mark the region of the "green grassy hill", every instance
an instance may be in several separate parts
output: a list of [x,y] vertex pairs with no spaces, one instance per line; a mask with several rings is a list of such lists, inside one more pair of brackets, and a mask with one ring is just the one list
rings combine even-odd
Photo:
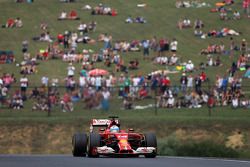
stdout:
[[[243,33],[240,36],[234,37],[238,45],[243,37],[249,40],[249,20],[246,18],[236,21],[231,20],[227,21],[223,21],[219,20],[219,13],[209,13],[210,8],[184,8],[176,9],[174,0],[165,1],[157,0],[144,2],[148,5],[144,8],[139,8],[135,6],[143,1],[125,1],[121,0],[113,1],[84,1],[78,0],[77,3],[61,3],[57,0],[38,0],[32,4],[22,3],[20,4],[4,0],[0,2],[1,8],[0,12],[1,16],[0,20],[1,24],[5,24],[6,20],[11,17],[15,18],[20,16],[24,24],[23,28],[17,29],[1,29],[0,33],[1,37],[0,48],[3,50],[14,50],[17,62],[22,61],[21,44],[23,40],[30,40],[30,51],[33,56],[41,49],[46,48],[47,44],[31,41],[32,37],[37,36],[42,32],[39,27],[41,22],[46,21],[49,25],[49,30],[52,36],[56,37],[58,33],[62,33],[67,30],[71,31],[75,31],[80,22],[97,21],[97,28],[95,33],[89,33],[92,38],[96,39],[100,33],[107,33],[113,36],[113,40],[126,40],[130,41],[134,39],[140,40],[147,39],[151,39],[154,35],[159,39],[163,37],[171,40],[175,38],[179,41],[178,54],[182,62],[187,61],[191,59],[198,68],[199,62],[206,62],[206,57],[199,54],[202,49],[207,47],[211,43],[218,43],[223,42],[228,50],[229,46],[229,37],[221,38],[209,38],[204,40],[194,37],[193,33],[193,29],[186,29],[180,30],[176,27],[178,19],[186,17],[190,18],[193,23],[198,18],[204,21],[205,26],[204,31],[226,27],[234,29]],[[40,80],[41,76],[46,75],[50,77],[58,76],[62,78],[66,75],[66,68],[67,64],[59,60],[42,62],[38,67],[38,74],[29,76],[30,80],[35,84],[40,84]],[[127,63],[132,58],[138,58],[140,62],[140,69],[134,73],[140,72],[143,74],[147,74],[152,71],[166,68],[162,66],[157,66],[150,62],[142,60],[142,53],[121,53]],[[90,15],[90,11],[80,10],[86,4],[93,6],[99,5],[97,4],[102,3],[118,10],[118,16],[114,17],[94,15]],[[207,72],[209,77],[214,81],[214,72],[223,75],[230,66],[232,61],[225,55],[221,56],[223,65],[222,67],[208,67]],[[62,10],[69,11],[75,9],[78,13],[82,21],[58,21],[57,18]],[[148,24],[125,24],[124,21],[128,15],[135,16],[144,16],[147,20]],[[20,69],[13,64],[11,65],[1,65],[0,72],[13,72],[18,76]],[[78,51],[89,48],[94,49],[97,54],[103,45],[99,43],[95,45],[79,45]],[[232,7],[241,11],[241,2],[236,2]],[[170,79],[174,81],[178,80],[180,75],[170,75]],[[212,0],[207,2],[213,7],[216,1]],[[97,63],[96,67],[103,67],[103,63]],[[151,52],[151,57],[155,56],[155,53]],[[77,68],[80,69],[80,64],[76,64]],[[235,60],[240,53],[236,53]],[[52,71],[50,67],[55,67]],[[114,68],[108,70],[112,71]]]

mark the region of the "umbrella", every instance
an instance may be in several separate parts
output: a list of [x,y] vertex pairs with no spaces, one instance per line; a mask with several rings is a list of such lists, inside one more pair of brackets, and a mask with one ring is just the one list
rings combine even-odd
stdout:
[[91,76],[94,76],[107,75],[108,73],[109,72],[103,69],[95,69],[90,71],[87,73]]
[[225,6],[225,3],[221,2],[219,2],[215,4],[217,5],[215,6],[220,7]]

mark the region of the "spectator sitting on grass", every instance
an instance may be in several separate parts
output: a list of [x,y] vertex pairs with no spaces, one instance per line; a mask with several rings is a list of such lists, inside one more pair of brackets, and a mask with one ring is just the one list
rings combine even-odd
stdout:
[[184,20],[180,19],[177,25],[180,30],[184,28],[191,28],[191,23],[190,19],[186,18]]
[[70,3],[75,2],[75,0],[60,0],[60,2]]
[[131,16],[127,16],[129,17],[125,20],[125,23],[133,23],[134,21],[132,17]]
[[37,37],[35,37],[31,38],[35,41],[48,42],[53,42],[53,37],[51,37],[49,32],[48,31],[46,32],[44,34],[44,32],[39,35],[41,36]]
[[170,58],[169,65],[177,65],[179,58],[175,55],[177,54],[173,54]]
[[117,15],[117,11],[116,10],[111,8],[112,7],[104,6],[101,2],[98,6],[94,7],[94,8],[91,12],[92,15],[106,15],[115,16]]
[[29,97],[30,99],[33,98],[38,99],[40,95],[40,93],[37,87],[34,87],[34,88],[31,92]]
[[40,27],[41,30],[46,31],[48,28],[48,24],[45,22],[41,22]]
[[58,20],[79,20],[80,18],[78,16],[77,12],[74,10],[70,11],[70,12],[68,15],[67,12],[63,11],[61,13],[59,17],[58,16]]
[[154,59],[154,63],[157,64],[164,65],[168,64],[168,57],[157,57]]
[[147,23],[146,19],[143,17],[141,16],[139,16],[134,19],[135,23],[143,23],[141,24]]
[[186,65],[186,71],[189,72],[193,72],[194,70],[194,65],[190,59]]
[[132,109],[133,107],[133,101],[131,96],[130,95],[126,95],[124,96],[123,97],[123,108],[126,110]]
[[242,17],[241,16],[239,11],[234,11],[233,14],[233,18],[234,20],[238,20]]
[[6,23],[7,24],[2,25],[2,28],[12,28],[16,27],[16,23],[14,19],[13,18],[9,18]]
[[48,101],[46,97],[40,97],[42,98],[38,98],[34,103],[32,107],[32,111],[48,111],[49,109],[48,105]]
[[15,19],[15,27],[20,28],[23,26],[23,22],[22,21],[19,17]]
[[136,60],[133,60],[129,62],[129,67],[128,65],[129,69],[138,69],[139,63],[138,59],[134,59]]
[[12,97],[10,107],[14,109],[18,109],[18,110],[22,108],[23,108],[23,101],[22,96],[20,91],[16,91],[14,95]]

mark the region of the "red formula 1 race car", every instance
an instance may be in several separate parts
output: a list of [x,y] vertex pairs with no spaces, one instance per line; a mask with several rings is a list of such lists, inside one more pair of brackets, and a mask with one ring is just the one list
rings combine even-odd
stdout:
[[[78,133],[74,134],[72,138],[72,142],[73,150],[72,149],[73,156],[79,157],[83,157],[87,155],[90,157],[98,157],[101,155],[105,156],[122,157],[139,157],[139,155],[143,155],[147,158],[155,158],[157,154],[157,142],[156,137],[154,133],[144,133],[146,134],[139,133],[135,133],[133,129],[124,130],[120,130],[120,123],[117,117],[109,117],[112,119],[93,119],[90,124],[90,132],[89,136],[85,133]],[[95,127],[99,127],[99,131],[95,132]]]

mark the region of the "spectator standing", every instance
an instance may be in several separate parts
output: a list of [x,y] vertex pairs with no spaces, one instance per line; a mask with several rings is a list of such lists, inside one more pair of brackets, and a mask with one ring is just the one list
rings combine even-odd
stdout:
[[43,86],[48,87],[49,82],[49,78],[47,76],[43,76],[41,79],[41,82]]
[[0,84],[0,109],[2,105],[7,104],[8,104],[7,99],[8,92],[8,88],[5,86],[2,85],[4,84]]
[[234,56],[234,52],[236,45],[234,40],[232,36],[230,39],[230,57],[232,60]]
[[202,82],[200,76],[196,76],[195,79],[195,89],[196,93],[201,94],[201,86]]
[[97,91],[100,90],[101,90],[102,84],[102,77],[100,76],[96,76],[95,81],[95,86]]
[[69,63],[68,67],[67,68],[68,73],[67,71],[68,77],[73,77],[75,72],[75,67],[71,64],[73,63]]
[[66,31],[64,35],[63,41],[64,49],[68,49],[69,47],[69,33]]
[[170,44],[170,49],[172,53],[176,53],[178,48],[178,41],[174,38]]
[[187,79],[187,86],[188,90],[192,90],[193,86],[193,80],[194,80],[192,75],[189,75]]
[[250,0],[243,0],[242,6],[245,14],[246,14],[249,19],[250,17]]
[[142,42],[143,50],[143,54],[144,58],[143,56],[144,61],[146,59],[148,59],[149,53],[149,49],[150,45],[149,40],[145,40]]
[[107,35],[108,34],[105,34],[104,39],[104,49],[110,49],[111,47],[111,43],[112,37]]
[[181,89],[182,92],[185,93],[187,88],[187,80],[188,82],[187,78],[186,73],[183,73],[180,79]]
[[246,39],[242,39],[240,47],[240,50],[242,53],[243,54],[247,53],[248,47],[247,49],[247,44]]
[[221,87],[223,92],[226,93],[228,84],[228,77],[226,76],[224,76],[223,80],[222,78],[222,83]]
[[80,92],[81,97],[83,97],[84,93],[83,95],[84,90],[87,86],[87,79],[82,73],[79,78],[79,82]]
[[102,109],[106,111],[110,110],[109,109],[109,103],[110,95],[111,95],[108,89],[106,88],[104,88],[102,92],[103,99],[102,102]]
[[22,41],[22,52],[23,54],[27,52],[28,52],[28,42],[29,41],[26,40]]
[[20,85],[21,93],[22,97],[26,97],[26,92],[28,87],[29,81],[27,77],[25,76],[27,75],[22,75],[24,76],[20,78]]

